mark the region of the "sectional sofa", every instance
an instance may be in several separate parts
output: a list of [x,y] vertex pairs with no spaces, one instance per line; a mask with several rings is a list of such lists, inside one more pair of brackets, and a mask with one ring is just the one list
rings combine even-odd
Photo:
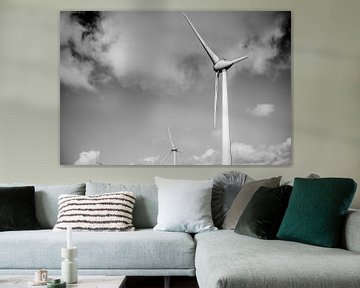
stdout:
[[[155,185],[100,183],[89,182],[85,184],[69,185],[35,185],[35,200],[37,217],[42,228],[40,230],[0,232],[0,275],[13,274],[28,274],[39,268],[48,268],[50,276],[59,274],[61,262],[60,249],[66,245],[66,233],[53,231],[57,216],[57,199],[60,194],[92,195],[106,192],[133,191],[136,196],[136,201],[133,213],[133,220],[136,230],[132,232],[73,232],[73,242],[78,248],[78,258],[79,274],[131,275],[136,276],[166,276],[165,286],[169,286],[169,276],[196,276],[200,288],[271,287],[279,288],[300,287],[360,287],[360,211],[355,210],[349,211],[344,225],[342,246],[338,248],[324,248],[295,242],[275,240],[263,240],[237,234],[230,230],[222,230],[200,233],[193,235],[189,233],[152,231],[157,221],[157,189]],[[0,184],[0,186],[12,186],[15,184]]]

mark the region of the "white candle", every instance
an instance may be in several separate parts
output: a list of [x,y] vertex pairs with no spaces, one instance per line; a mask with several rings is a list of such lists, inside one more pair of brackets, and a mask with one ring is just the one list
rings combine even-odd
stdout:
[[68,225],[70,226],[67,226],[67,249],[73,248],[72,247],[72,226]]

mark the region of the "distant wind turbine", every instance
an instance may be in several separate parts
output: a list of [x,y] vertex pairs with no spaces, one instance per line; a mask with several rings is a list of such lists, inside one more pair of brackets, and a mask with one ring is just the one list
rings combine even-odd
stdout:
[[190,26],[203,47],[210,58],[213,64],[213,69],[215,72],[215,87],[214,110],[214,127],[216,127],[216,115],[217,103],[218,85],[219,75],[222,74],[222,165],[231,165],[231,152],[230,129],[229,121],[228,104],[227,81],[227,70],[233,65],[248,58],[248,55],[232,60],[220,59],[210,48],[202,38],[193,25],[185,13],[183,15]]
[[187,154],[179,150],[178,147],[173,141],[169,125],[168,128],[168,132],[169,140],[171,145],[171,149],[169,153],[165,159],[164,158],[164,163],[166,162],[171,155],[172,153],[173,155],[173,165],[177,165],[177,153]]

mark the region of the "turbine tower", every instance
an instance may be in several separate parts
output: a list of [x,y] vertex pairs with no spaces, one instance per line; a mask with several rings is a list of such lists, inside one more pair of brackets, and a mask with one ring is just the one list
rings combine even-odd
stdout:
[[215,72],[215,86],[214,109],[214,127],[216,127],[216,119],[218,84],[220,73],[222,76],[222,165],[231,165],[231,151],[230,130],[229,119],[228,104],[227,81],[227,70],[232,66],[237,63],[248,58],[248,55],[232,60],[228,60],[219,58],[210,48],[202,38],[185,13],[183,15],[198,39],[208,55],[211,60],[213,64],[213,69]]

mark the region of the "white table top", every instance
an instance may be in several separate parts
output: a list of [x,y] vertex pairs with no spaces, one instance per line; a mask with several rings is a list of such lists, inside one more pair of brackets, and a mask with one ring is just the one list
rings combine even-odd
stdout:
[[[68,284],[66,288],[121,288],[125,287],[126,276],[97,276],[79,275],[77,284]],[[33,281],[33,277],[28,275],[25,276],[17,275],[6,276],[0,275],[0,288],[17,288],[32,287],[41,288],[46,287],[46,285],[40,286],[36,286],[28,285],[28,281]],[[50,275],[50,279],[58,278]]]

